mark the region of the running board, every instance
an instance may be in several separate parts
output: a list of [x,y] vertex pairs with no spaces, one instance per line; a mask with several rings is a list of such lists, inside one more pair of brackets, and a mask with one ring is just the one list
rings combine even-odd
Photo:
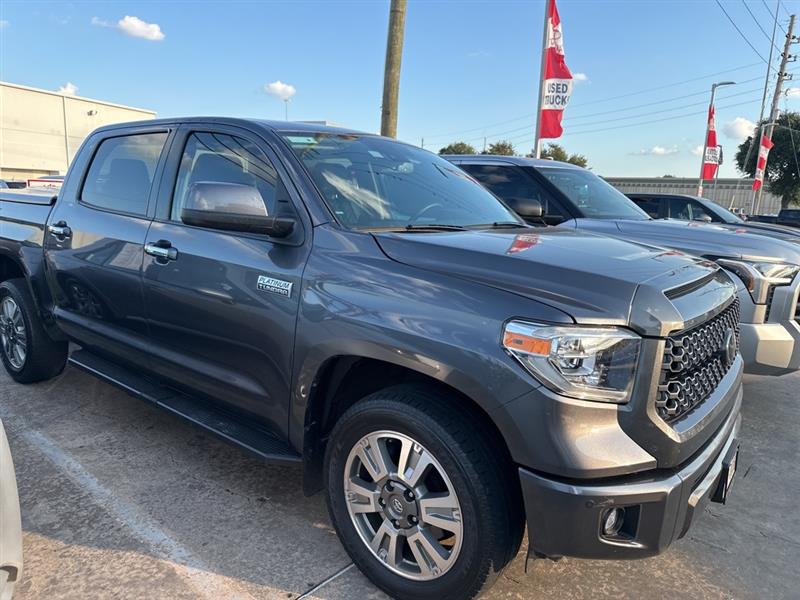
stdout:
[[302,462],[301,456],[273,434],[263,429],[248,424],[225,411],[213,407],[210,403],[187,396],[153,382],[125,367],[112,362],[87,350],[82,349],[73,352],[69,358],[69,363],[82,370],[122,389],[132,395],[149,402],[174,414],[235,445],[245,449],[270,463],[286,465],[296,465]]

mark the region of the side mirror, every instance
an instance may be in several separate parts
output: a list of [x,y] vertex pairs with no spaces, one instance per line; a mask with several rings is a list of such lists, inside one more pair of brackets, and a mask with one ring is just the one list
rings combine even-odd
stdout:
[[524,219],[537,219],[542,217],[543,211],[542,205],[539,201],[534,199],[509,198],[505,200],[511,209]]
[[262,234],[277,238],[283,238],[289,236],[295,228],[295,218],[285,216],[268,216],[263,198],[256,187],[240,184],[216,182],[199,182],[191,185],[189,189],[186,202],[181,212],[181,220],[188,225],[238,232]]
[[712,222],[712,218],[710,216],[706,215],[699,215],[701,216],[694,217],[693,220],[696,221],[706,223],[710,223]]

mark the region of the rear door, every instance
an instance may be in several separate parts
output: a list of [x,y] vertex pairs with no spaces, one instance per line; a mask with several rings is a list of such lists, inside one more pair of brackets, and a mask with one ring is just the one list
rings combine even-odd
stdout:
[[[301,208],[299,198],[287,188],[288,179],[270,148],[258,135],[237,127],[194,124],[182,127],[173,145],[164,176],[157,215],[147,235],[146,252],[155,247],[162,249],[144,256],[144,288],[155,359],[153,369],[175,386],[259,419],[282,435],[286,431],[294,334],[303,269],[310,245],[310,227],[297,222],[301,235],[290,240],[274,240],[264,235],[248,234],[187,225],[181,221],[181,209],[194,183],[204,182],[250,185],[262,196],[266,214]],[[172,249],[171,256],[164,256],[164,248]]]
[[70,176],[48,220],[44,241],[44,249],[47,280],[55,302],[54,315],[60,327],[83,346],[121,362],[145,368],[149,363],[149,337],[144,309],[141,276],[144,242],[154,209],[154,183],[159,177],[171,131],[162,126],[127,128],[94,134],[77,157]]

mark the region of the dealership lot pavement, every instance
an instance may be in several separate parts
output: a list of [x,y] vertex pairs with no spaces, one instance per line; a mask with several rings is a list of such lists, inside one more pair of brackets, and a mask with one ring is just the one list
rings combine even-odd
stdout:
[[[322,495],[306,498],[301,494],[299,470],[268,466],[187,424],[70,367],[57,380],[33,386],[20,386],[0,374],[0,411],[14,455],[22,505],[26,571],[16,600],[105,598],[246,599],[275,598],[383,598],[351,565],[330,525]],[[488,596],[492,598],[566,598],[673,597],[678,594],[693,598],[797,598],[800,588],[800,514],[795,496],[800,488],[800,375],[776,379],[747,377],[739,477],[728,506],[712,505],[688,535],[661,557],[626,563],[570,560],[534,563],[525,576],[523,551]]]

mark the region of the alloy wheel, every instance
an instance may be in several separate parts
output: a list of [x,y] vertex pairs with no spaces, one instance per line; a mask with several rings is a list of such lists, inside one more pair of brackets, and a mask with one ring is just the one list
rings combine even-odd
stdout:
[[27,353],[27,335],[21,311],[14,299],[6,296],[0,305],[0,337],[4,353],[13,367],[19,371],[24,366]]
[[361,539],[368,549],[393,572],[412,580],[431,580],[440,577],[450,569],[457,560],[462,544],[464,530],[460,505],[453,484],[436,458],[418,442],[406,435],[392,431],[378,431],[365,436],[356,443],[347,458],[344,477],[344,491],[350,517]]

